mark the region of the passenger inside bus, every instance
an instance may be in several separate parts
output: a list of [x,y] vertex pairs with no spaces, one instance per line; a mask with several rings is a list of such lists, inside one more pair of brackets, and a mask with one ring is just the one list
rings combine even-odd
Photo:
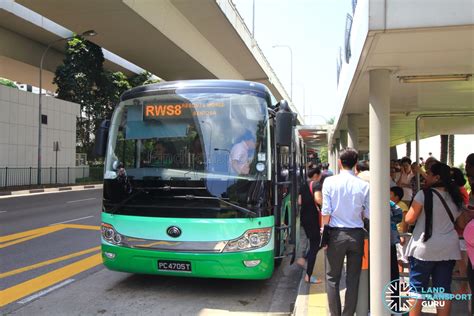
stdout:
[[248,175],[250,172],[250,165],[252,161],[255,152],[256,144],[256,140],[254,135],[248,129],[237,141],[237,142],[232,148],[230,152],[229,164],[230,164],[231,173],[242,175]]
[[172,167],[174,164],[173,159],[175,155],[172,154],[172,152],[169,147],[164,144],[163,142],[159,141],[155,143],[155,144],[150,166],[152,167],[156,167],[167,168]]

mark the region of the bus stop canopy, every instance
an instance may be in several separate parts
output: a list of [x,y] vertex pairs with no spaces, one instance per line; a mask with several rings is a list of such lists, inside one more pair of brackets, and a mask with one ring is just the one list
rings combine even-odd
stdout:
[[420,122],[421,138],[444,134],[474,134],[474,116],[468,116],[467,113],[474,113],[474,83],[472,76],[474,72],[474,25],[465,25],[441,28],[397,29],[381,31],[370,31],[367,36],[346,95],[342,94],[340,102],[342,108],[335,128],[336,134],[330,139],[334,142],[339,136],[337,132],[347,130],[347,116],[358,128],[358,144],[360,150],[368,150],[369,124],[369,72],[374,69],[387,69],[391,71],[390,112],[390,145],[393,146],[415,140],[415,122],[417,117],[422,114],[466,113],[465,117],[423,118]]

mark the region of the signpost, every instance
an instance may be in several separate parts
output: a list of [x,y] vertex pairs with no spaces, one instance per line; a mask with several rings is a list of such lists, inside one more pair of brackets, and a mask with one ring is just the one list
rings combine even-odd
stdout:
[[58,151],[60,151],[59,141],[55,141],[54,143],[53,141],[53,150],[56,154],[55,155],[55,182],[57,185],[57,181],[58,161]]

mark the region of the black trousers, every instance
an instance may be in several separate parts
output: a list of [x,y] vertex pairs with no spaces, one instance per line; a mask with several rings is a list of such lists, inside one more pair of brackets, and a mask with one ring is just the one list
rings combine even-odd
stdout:
[[345,306],[342,315],[353,316],[357,305],[359,280],[362,264],[362,259],[364,252],[364,243],[365,231],[362,229],[352,229],[348,230],[342,229],[331,229],[329,238],[328,247],[326,253],[326,291],[327,291],[330,314],[336,316],[341,315],[341,310],[340,289],[339,287],[344,261],[346,257],[346,283]]
[[311,277],[314,269],[315,261],[316,263],[317,254],[320,248],[319,246],[321,237],[319,232],[319,228],[317,232],[313,231],[317,228],[313,227],[311,228],[303,227],[305,231],[307,237],[309,241],[309,249],[306,255],[307,265],[307,267],[306,272],[309,278]]

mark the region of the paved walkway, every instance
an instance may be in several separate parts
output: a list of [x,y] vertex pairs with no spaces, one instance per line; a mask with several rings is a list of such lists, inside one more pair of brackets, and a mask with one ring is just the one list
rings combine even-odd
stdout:
[[29,189],[25,190],[11,191],[0,191],[0,199],[7,198],[17,196],[23,196],[33,194],[44,194],[57,192],[70,191],[74,191],[90,189],[99,189],[103,187],[102,183],[93,185],[81,185],[67,186],[51,188]]
[[[319,284],[308,284],[302,279],[300,283],[299,292],[295,305],[293,315],[300,316],[329,315],[329,311],[325,283],[325,270],[324,266],[325,256],[324,251],[320,250],[318,253],[317,260],[314,270],[313,276],[323,279],[323,283]],[[474,315],[469,313],[468,307],[469,301],[454,301],[452,305],[451,315],[455,316]],[[343,273],[340,286],[341,292],[341,302],[344,307],[345,285],[345,273]],[[422,315],[428,316],[432,315],[436,315],[436,309],[433,307],[423,307],[423,311]],[[457,280],[453,280],[452,285],[452,289],[455,294],[458,291],[462,281]],[[405,269],[405,275],[408,275],[408,269]],[[304,272],[301,277],[304,278]]]

